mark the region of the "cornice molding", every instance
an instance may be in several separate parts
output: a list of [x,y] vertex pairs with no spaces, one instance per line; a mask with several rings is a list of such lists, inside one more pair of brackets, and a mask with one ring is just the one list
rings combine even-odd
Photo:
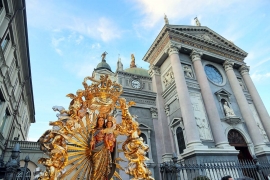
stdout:
[[[247,55],[247,53],[230,42],[218,34],[206,27],[184,26],[181,28],[174,28],[175,26],[169,25],[165,25],[151,46],[143,58],[143,60],[149,62],[151,65],[164,49],[166,45],[170,40],[173,41],[178,42],[181,44],[185,44],[192,47],[192,49],[195,48],[210,52],[221,56],[241,62]],[[202,31],[207,32],[211,34],[222,42],[233,48],[229,48],[223,45],[210,40],[207,40],[201,37],[195,36],[181,31],[181,30],[190,31]],[[235,48],[236,50],[232,49]]]

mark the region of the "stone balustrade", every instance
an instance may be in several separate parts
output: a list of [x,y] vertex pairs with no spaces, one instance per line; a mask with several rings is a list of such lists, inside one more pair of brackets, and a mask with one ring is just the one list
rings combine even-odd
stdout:
[[11,149],[16,145],[14,144],[19,143],[21,151],[22,150],[40,150],[40,143],[38,142],[22,141],[9,141],[8,146],[9,149]]

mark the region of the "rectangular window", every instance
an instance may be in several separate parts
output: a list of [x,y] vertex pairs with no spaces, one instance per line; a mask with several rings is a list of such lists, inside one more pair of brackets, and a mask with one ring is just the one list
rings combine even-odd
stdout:
[[148,86],[149,86],[149,90],[151,90],[151,83],[149,83]]
[[128,80],[126,80],[126,86],[128,86]]
[[9,34],[8,34],[2,42],[1,45],[2,50],[4,51],[10,39]]
[[4,132],[3,131],[6,121],[10,115],[7,109],[6,110],[3,117],[2,118],[0,122],[0,132]]
[[11,77],[13,70],[15,66],[15,61],[14,58],[10,66],[9,71],[9,76]]

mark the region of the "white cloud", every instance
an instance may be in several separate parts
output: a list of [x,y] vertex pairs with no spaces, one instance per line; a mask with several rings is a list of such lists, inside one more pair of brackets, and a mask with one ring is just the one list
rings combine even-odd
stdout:
[[251,77],[253,81],[259,81],[264,80],[270,78],[270,72],[263,74],[255,73],[251,74]]
[[55,48],[55,51],[61,56],[63,56],[63,54],[62,50],[58,49],[60,48]]
[[68,25],[66,28],[78,33],[82,34],[88,37],[96,39],[100,39],[105,42],[107,42],[116,39],[121,38],[121,35],[123,31],[119,29],[113,20],[103,17],[99,18],[97,19],[99,20],[91,20],[79,18],[73,18],[72,22],[71,20],[71,25]]
[[53,37],[51,42],[53,47],[57,53],[61,56],[63,55],[63,53],[61,49],[59,47],[60,43],[66,39],[63,37],[57,39]]
[[192,16],[194,16],[195,17],[199,15],[197,14],[202,14],[202,12],[206,12],[211,13],[216,12],[220,9],[226,8],[238,2],[241,2],[241,0],[227,1],[222,1],[210,0],[206,1],[198,0],[191,1],[187,0],[165,0],[167,1],[161,0],[134,0],[135,4],[137,5],[137,9],[140,9],[144,15],[144,17],[141,23],[142,26],[146,28],[151,28],[155,26],[158,22],[163,21],[164,13],[168,16],[171,25],[174,20],[184,19],[182,18]]
[[68,30],[74,33],[80,34],[79,38],[76,43],[80,44],[84,37],[82,36],[86,36],[90,38],[96,39],[100,39],[105,42],[111,41],[111,40],[120,38],[123,32],[111,18],[105,17],[97,17],[89,15],[85,16],[81,16],[78,14],[72,13],[72,7],[70,11],[66,10],[71,7],[59,7],[58,4],[53,1],[47,1],[45,2],[41,1],[27,0],[27,4],[28,22],[29,26],[33,26],[33,27],[42,29],[43,30],[48,30],[54,32],[61,32],[65,30]]
[[79,44],[83,41],[84,37],[81,35],[79,35],[77,39],[74,41],[78,44]]
[[58,47],[60,43],[61,42],[65,40],[65,38],[63,37],[57,39],[53,37],[52,39],[52,43],[53,47]]
[[65,66],[67,69],[78,77],[81,78],[85,78],[87,76],[91,76],[94,69],[98,63],[98,61],[93,62],[93,60],[91,61],[92,63],[87,62],[77,63],[66,63]]
[[91,48],[94,49],[100,49],[101,45],[99,43],[95,43],[91,45]]

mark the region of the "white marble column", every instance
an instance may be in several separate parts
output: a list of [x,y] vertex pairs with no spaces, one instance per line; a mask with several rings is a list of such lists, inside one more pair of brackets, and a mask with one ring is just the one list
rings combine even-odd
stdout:
[[164,111],[164,107],[165,105],[164,100],[162,96],[162,85],[160,73],[160,69],[156,66],[150,65],[149,75],[152,77],[153,91],[157,93],[156,98],[156,107],[158,112],[157,116],[158,117],[153,119],[154,122],[153,122],[155,134],[155,138],[157,150],[157,153],[158,163],[162,162],[162,156],[167,153],[173,153],[173,145],[172,147],[173,140],[171,137],[170,128],[169,130],[168,124],[167,117]]
[[250,109],[246,98],[238,81],[234,72],[233,67],[234,63],[227,60],[226,60],[223,65],[227,75],[229,81],[233,92],[236,99],[241,112],[243,118],[245,122],[250,136],[255,147],[255,152],[257,147],[258,149],[260,146],[264,146],[265,144],[258,128],[256,124],[256,122]]
[[202,96],[206,110],[209,120],[215,143],[217,147],[228,146],[229,146],[228,141],[225,135],[223,127],[222,127],[220,118],[212,92],[207,78],[203,67],[201,61],[201,57],[202,53],[197,51],[193,50],[191,54],[190,55],[194,66],[195,72],[201,91]]
[[269,139],[270,139],[270,118],[268,113],[256,88],[249,74],[249,66],[243,65],[239,68],[239,70],[243,78],[249,92],[252,98],[254,104],[259,116],[262,123]]
[[172,68],[174,75],[177,93],[179,98],[179,102],[183,119],[184,124],[186,131],[186,140],[187,148],[194,146],[202,145],[200,138],[199,133],[194,115],[193,108],[190,98],[185,78],[178,52],[179,51],[178,47],[175,46],[171,44],[169,48],[168,47],[168,52]]

